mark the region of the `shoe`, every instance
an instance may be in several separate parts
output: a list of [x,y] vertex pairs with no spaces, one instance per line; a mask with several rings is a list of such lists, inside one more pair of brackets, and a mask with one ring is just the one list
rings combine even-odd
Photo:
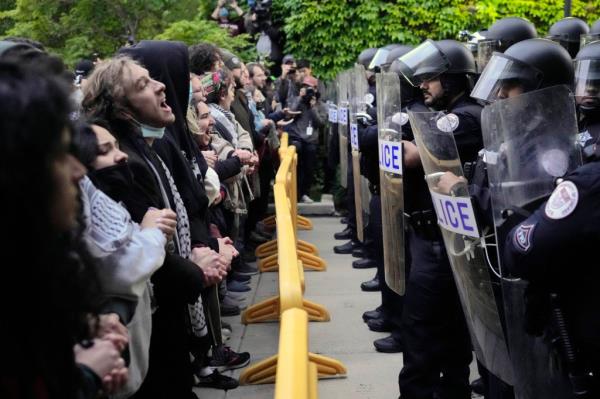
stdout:
[[230,330],[223,328],[221,329],[222,341],[224,342],[230,340],[232,332]]
[[343,224],[348,224],[348,217],[342,217],[340,221]]
[[221,323],[221,327],[224,329],[229,329],[227,330],[232,331],[232,327],[230,323],[227,322],[222,320]]
[[387,353],[395,353],[402,352],[403,349],[401,343],[397,341],[394,337],[390,335],[388,337],[375,340],[374,345],[378,352]]
[[362,269],[373,268],[377,267],[377,266],[376,262],[372,259],[368,258],[362,258],[364,259],[359,259],[352,262],[352,267],[356,269]]
[[235,272],[234,272],[232,273],[231,274],[231,279],[241,282],[247,282],[251,280],[251,275],[242,275]]
[[353,249],[352,252],[352,256],[356,258],[367,258],[368,256],[366,251],[364,247],[362,245],[358,247]]
[[227,282],[227,289],[228,291],[239,292],[246,292],[251,290],[251,288],[248,284],[237,281],[236,280],[232,280],[232,281]]
[[366,322],[369,320],[374,319],[378,319],[383,317],[383,313],[379,310],[379,308],[374,309],[376,310],[366,311],[364,312],[362,316],[364,322]]
[[313,201],[309,196],[305,194],[300,198],[300,202],[310,204],[314,203],[314,199]]
[[237,353],[227,346],[223,346],[219,347],[213,348],[211,360],[209,362],[209,367],[220,372],[246,367],[250,362],[250,354],[247,352],[243,352]]
[[274,237],[273,233],[267,231],[263,229],[259,229],[257,226],[254,231],[255,233],[264,238],[268,240],[272,240]]
[[235,379],[221,374],[216,370],[213,370],[212,373],[205,376],[203,376],[196,374],[198,381],[196,384],[197,387],[203,387],[219,389],[227,391],[228,390],[237,388],[239,386],[239,382]]
[[342,231],[334,234],[334,238],[338,240],[345,240],[352,239],[354,235],[354,234],[351,228],[347,227]]
[[376,277],[371,280],[361,283],[360,287],[362,291],[369,292],[373,292],[382,290],[381,289],[380,280]]
[[249,240],[254,242],[258,244],[262,244],[267,242],[270,240],[259,234],[254,231],[252,231],[249,235]]
[[334,247],[334,252],[338,254],[348,254],[352,253],[353,250],[361,245],[358,241],[349,241],[346,243],[341,245],[335,246]]
[[224,303],[220,303],[220,312],[221,316],[225,317],[228,316],[236,316],[241,314],[241,309],[237,306],[225,305]]
[[372,319],[367,321],[367,323],[369,330],[377,332],[391,332],[393,327],[393,326],[390,322],[383,318],[378,318],[376,319]]
[[471,388],[473,392],[479,395],[483,396],[485,393],[485,385],[482,379],[478,378],[471,382]]
[[250,264],[243,261],[241,261],[234,269],[233,267],[233,272],[238,274],[241,275],[253,275],[258,274],[258,268],[254,265],[250,265]]
[[245,298],[235,297],[233,296],[231,291],[229,291],[222,301],[220,302],[226,306],[237,307],[241,310],[247,308],[247,305],[244,299]]

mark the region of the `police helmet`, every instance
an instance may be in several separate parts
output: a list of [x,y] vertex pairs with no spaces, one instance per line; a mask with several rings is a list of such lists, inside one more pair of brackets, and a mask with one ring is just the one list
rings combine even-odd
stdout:
[[503,52],[512,45],[521,41],[537,37],[536,27],[528,20],[518,17],[507,17],[499,20],[490,26],[488,30],[482,33],[485,38],[477,43],[477,62],[478,72],[482,72],[491,57],[495,51]]
[[521,41],[537,37],[537,32],[534,24],[524,18],[516,17],[507,17],[494,22],[484,34],[486,41],[493,41],[497,42],[498,46],[497,50],[502,52],[512,45]]
[[578,101],[578,106],[583,110],[600,109],[600,40],[589,44],[582,48],[578,53],[574,61],[575,85],[574,91]]
[[470,51],[460,42],[453,40],[447,40],[433,41],[428,39],[420,45],[399,58],[401,72],[408,81],[414,86],[418,86],[424,81],[433,79],[443,74],[449,74],[464,75],[476,73],[476,67],[474,58]]
[[399,58],[410,51],[415,47],[406,45],[399,45],[391,51],[386,61],[389,65],[388,72],[399,74],[401,89],[401,99],[403,104],[411,101],[417,97],[421,92],[407,81],[402,72],[401,67],[401,63],[398,58]]
[[471,97],[489,102],[501,98],[501,89],[512,86],[521,88],[523,92],[532,91],[538,89],[562,84],[571,86],[573,81],[573,66],[571,58],[568,52],[556,42],[546,39],[535,38],[522,41],[511,46],[503,53],[495,53],[486,67],[472,92]]
[[377,48],[367,48],[360,53],[357,59],[357,64],[362,64],[365,68],[366,69],[368,68],[370,64],[378,50]]
[[580,36],[588,33],[590,29],[586,22],[576,17],[568,17],[560,20],[553,24],[550,28],[547,38],[557,42],[568,50],[572,58],[575,57],[579,50],[580,42]]
[[591,27],[588,33],[586,34],[581,34],[580,48],[582,48],[587,44],[594,41],[600,40],[600,20],[597,20]]

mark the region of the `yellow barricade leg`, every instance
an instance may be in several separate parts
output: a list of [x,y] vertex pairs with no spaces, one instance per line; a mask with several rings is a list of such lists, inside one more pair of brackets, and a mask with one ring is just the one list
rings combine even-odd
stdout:
[[308,380],[309,386],[308,385],[309,390],[309,399],[318,399],[318,372],[316,364],[312,362],[309,362],[309,382]]
[[347,378],[347,370],[345,366],[339,361],[328,357],[316,354],[309,352],[309,361],[315,363],[317,367],[319,379],[336,378]]
[[301,230],[312,230],[313,228],[313,224],[311,220],[303,216],[298,215],[297,218],[297,228]]
[[277,271],[279,267],[278,264],[278,253],[274,253],[274,254],[258,260],[257,264],[259,271],[264,272],[272,272]]
[[247,367],[240,375],[239,381],[241,385],[258,384],[266,384],[275,382],[276,369],[278,360],[278,355],[274,355],[261,361]]
[[325,307],[321,305],[303,298],[303,308],[308,314],[310,322],[311,321],[326,322],[331,320],[329,312],[325,308]]
[[269,241],[258,246],[255,250],[255,254],[257,258],[263,258],[271,255],[277,253],[277,241],[278,240],[274,239]]
[[309,253],[303,252],[305,251],[298,250],[298,259],[302,261],[305,270],[318,271],[324,271],[327,269],[327,265],[325,261],[319,257]]
[[264,224],[265,228],[274,229],[276,225],[276,220],[275,215],[271,215],[271,216],[265,218],[262,222]]
[[319,255],[319,252],[316,246],[312,244],[302,240],[298,240],[297,243],[297,248],[305,252],[310,253],[314,255]]
[[279,320],[280,312],[280,301],[279,296],[275,296],[248,307],[242,314],[242,323],[244,324],[275,321]]

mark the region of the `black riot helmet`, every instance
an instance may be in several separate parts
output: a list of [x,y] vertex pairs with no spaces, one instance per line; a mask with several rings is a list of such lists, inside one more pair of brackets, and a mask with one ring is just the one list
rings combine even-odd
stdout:
[[581,35],[584,35],[588,33],[590,29],[586,22],[576,17],[568,17],[560,20],[553,24],[550,28],[547,38],[557,42],[567,49],[572,58],[574,58],[579,50]]
[[534,24],[525,19],[518,17],[507,17],[499,20],[490,26],[488,30],[481,34],[486,38],[477,43],[477,62],[478,72],[482,72],[494,52],[503,52],[514,44],[524,40],[535,38],[537,37],[537,32]]
[[586,34],[581,35],[580,48],[583,48],[585,45],[594,41],[600,40],[600,20],[597,20],[591,27],[588,33]]
[[422,82],[433,79],[443,74],[464,75],[476,74],[476,67],[474,58],[470,51],[460,42],[453,40],[441,40],[435,42],[429,39],[399,58],[401,72],[404,76],[413,86],[418,87]]
[[418,98],[421,94],[420,90],[409,83],[401,72],[401,65],[398,59],[399,58],[413,49],[413,46],[403,45],[399,45],[389,53],[386,62],[390,64],[388,71],[399,75],[401,88],[401,100],[404,105]]
[[383,67],[387,66],[387,59],[390,52],[400,45],[396,44],[390,44],[383,47],[379,48],[370,63],[367,69],[375,72],[379,72]]
[[364,69],[368,69],[369,66],[374,57],[378,50],[377,48],[367,48],[360,53],[357,59],[357,64],[361,64],[366,68]]
[[600,109],[600,41],[595,41],[582,48],[578,53],[574,61],[575,83],[574,91],[579,109],[585,113],[591,111],[598,112]]
[[568,52],[556,42],[546,39],[535,38],[519,42],[510,47],[503,53],[494,53],[472,92],[471,97],[488,102],[498,99],[505,98],[507,91],[514,89],[522,93],[550,86],[561,85],[571,86],[573,81],[573,66],[571,58]]

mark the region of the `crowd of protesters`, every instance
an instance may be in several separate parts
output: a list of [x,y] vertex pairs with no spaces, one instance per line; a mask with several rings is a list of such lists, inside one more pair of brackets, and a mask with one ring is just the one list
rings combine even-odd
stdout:
[[0,182],[5,189],[1,204],[6,213],[8,238],[1,243],[4,254],[13,253],[20,263],[8,264],[0,283],[3,352],[0,358],[0,398],[94,398],[98,396],[148,398],[196,398],[193,387],[235,389],[239,382],[221,372],[247,366],[251,354],[235,352],[225,344],[233,328],[221,318],[240,314],[256,268],[254,253],[256,246],[272,238],[272,234],[260,221],[266,216],[272,180],[279,161],[277,154],[282,130],[288,131],[305,167],[300,174],[299,197],[309,203],[318,130],[324,123],[325,112],[318,95],[318,82],[310,73],[310,64],[285,57],[282,77],[274,81],[262,63],[245,64],[232,53],[204,42],[193,46],[164,41],[142,41],[102,60],[82,60],[72,73],[39,43],[21,38],[8,38],[0,42]]

